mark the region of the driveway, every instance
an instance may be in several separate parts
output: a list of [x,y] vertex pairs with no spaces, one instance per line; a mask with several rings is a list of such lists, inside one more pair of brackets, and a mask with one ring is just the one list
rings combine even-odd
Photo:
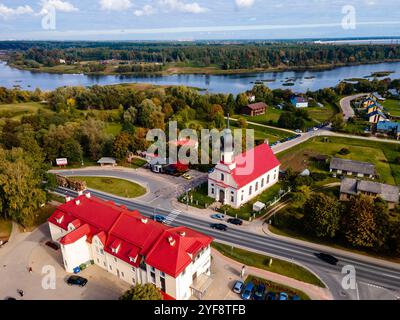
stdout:
[[[56,251],[45,245],[45,242],[50,239],[47,223],[31,233],[19,233],[9,246],[3,247],[8,250],[0,249],[0,300],[10,297],[27,300],[115,300],[119,298],[123,292],[129,289],[129,285],[98,267],[92,266],[87,269],[80,274],[89,280],[88,284],[85,288],[75,287],[71,287],[66,284],[65,280],[69,275],[63,269],[60,251]],[[51,289],[45,289],[42,284],[48,272],[46,268],[51,268],[55,271],[56,279],[56,285],[55,290]],[[22,299],[17,293],[17,289],[22,289],[25,294]],[[28,273],[28,267],[32,267],[33,273]]]
[[354,117],[355,113],[354,110],[351,105],[351,101],[352,101],[360,97],[366,96],[368,94],[356,94],[358,95],[349,96],[342,99],[341,98],[340,105],[340,106],[342,110],[345,122],[346,121],[350,120],[348,119]]

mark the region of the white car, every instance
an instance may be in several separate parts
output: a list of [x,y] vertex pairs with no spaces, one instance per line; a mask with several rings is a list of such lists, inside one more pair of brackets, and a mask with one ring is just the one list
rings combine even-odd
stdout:
[[320,130],[316,127],[313,128],[314,131],[317,131]]

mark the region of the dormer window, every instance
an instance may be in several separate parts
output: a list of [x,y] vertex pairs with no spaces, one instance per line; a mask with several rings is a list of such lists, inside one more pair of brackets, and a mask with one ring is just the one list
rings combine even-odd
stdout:
[[221,174],[221,181],[224,181],[224,174]]
[[138,256],[134,257],[129,257],[130,262],[135,263],[136,263]]
[[64,215],[60,215],[55,218],[55,219],[58,224],[61,224],[64,218]]

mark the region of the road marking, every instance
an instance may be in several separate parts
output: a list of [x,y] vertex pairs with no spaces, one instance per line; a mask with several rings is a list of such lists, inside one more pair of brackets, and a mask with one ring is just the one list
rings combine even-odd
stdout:
[[177,218],[177,217],[183,212],[175,210],[173,211],[166,217],[165,224],[167,225],[171,225]]

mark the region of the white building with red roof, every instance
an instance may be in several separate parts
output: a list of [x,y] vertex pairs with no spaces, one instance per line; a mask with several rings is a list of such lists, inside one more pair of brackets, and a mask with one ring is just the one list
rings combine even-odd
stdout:
[[264,143],[237,156],[234,155],[233,144],[224,146],[223,142],[221,149],[221,159],[213,172],[209,174],[208,181],[208,195],[211,197],[224,204],[229,205],[235,208],[239,208],[244,204],[271,187],[279,181],[279,175],[280,163],[273,152],[268,143]]
[[189,299],[193,295],[194,285],[197,278],[210,276],[211,256],[210,244],[214,239],[186,227],[169,227],[144,217],[136,211],[129,211],[125,206],[118,206],[112,202],[102,200],[86,194],[60,205],[48,221],[52,239],[60,244],[65,270],[71,273],[82,264],[93,263],[132,285],[150,283],[154,284],[169,296],[179,300]]

